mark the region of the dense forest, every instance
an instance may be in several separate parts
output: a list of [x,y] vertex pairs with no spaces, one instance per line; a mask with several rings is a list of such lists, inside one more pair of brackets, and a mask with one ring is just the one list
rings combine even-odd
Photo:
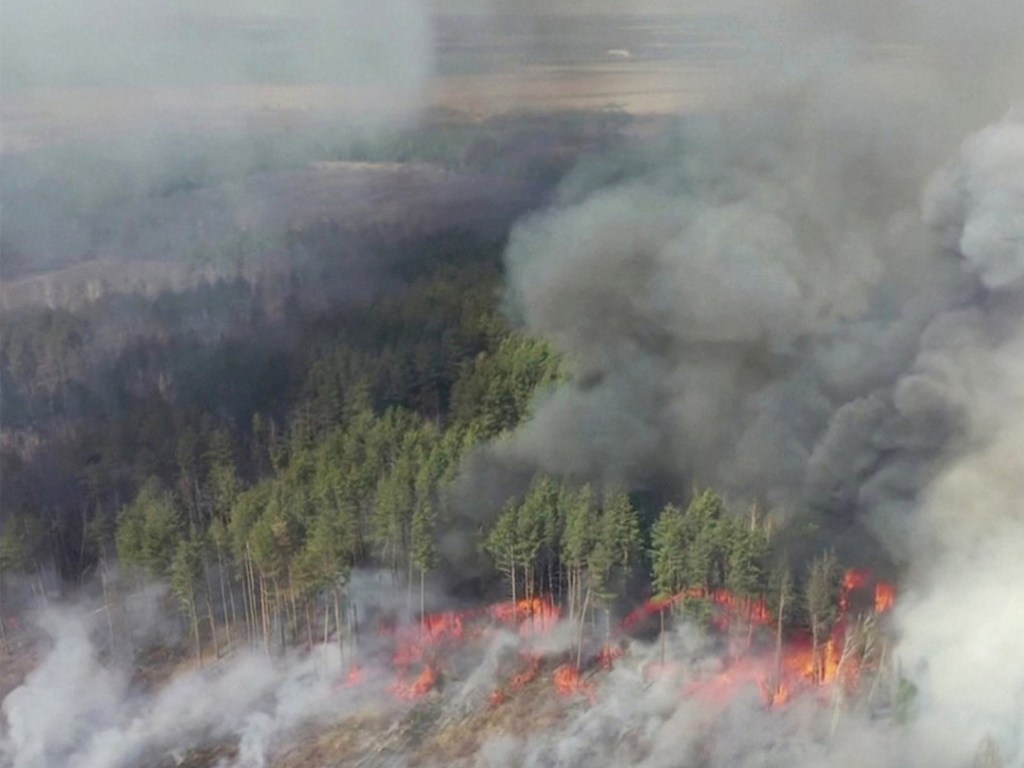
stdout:
[[[224,627],[269,650],[345,633],[346,586],[352,569],[369,566],[391,572],[411,617],[422,612],[427,580],[477,596],[552,597],[573,617],[598,619],[610,631],[613,611],[645,597],[689,594],[680,607],[698,621],[710,621],[715,591],[725,589],[748,606],[786,600],[791,578],[773,543],[773,518],[757,508],[733,511],[710,489],[659,507],[636,489],[601,487],[584,479],[539,476],[498,510],[474,510],[474,529],[450,492],[466,456],[516,428],[548,386],[573,373],[546,343],[513,329],[500,311],[500,243],[479,241],[461,232],[420,245],[423,261],[403,276],[402,286],[367,302],[310,314],[286,296],[287,327],[265,312],[265,295],[243,279],[217,281],[190,294],[159,296],[155,301],[112,295],[76,311],[41,309],[22,314],[4,338],[5,409],[10,427],[4,445],[5,523],[0,549],[4,573],[24,572],[36,591],[49,594],[100,574],[111,591],[145,579],[168,583],[198,649]],[[809,625],[832,622],[842,573],[832,558],[797,576],[817,610],[784,610],[788,623]],[[111,316],[136,336],[123,345],[110,342]],[[452,537],[470,538],[471,579],[464,583],[465,541],[453,548]],[[205,331],[187,328],[201,309]]]
[[[166,583],[201,657],[202,644],[236,633],[269,651],[353,632],[346,624],[349,576],[360,567],[390,573],[404,599],[406,620],[424,612],[427,585],[463,600],[550,597],[569,615],[611,630],[613,618],[644,599],[686,595],[677,607],[699,622],[711,622],[714,596],[726,591],[748,617],[770,602],[781,620],[825,638],[834,622],[842,572],[831,553],[805,563],[790,556],[776,515],[755,505],[737,510],[711,489],[651,493],[650,489],[610,487],[599,478],[538,475],[511,484],[518,488],[497,505],[457,493],[468,463],[516,429],[553,384],[574,376],[572,361],[559,358],[548,343],[516,329],[501,307],[503,237],[460,229],[388,239],[363,233],[358,244],[378,265],[361,290],[324,302],[323,284],[343,284],[351,234],[322,221],[282,235],[275,270],[240,269],[255,244],[250,233],[239,233],[221,249],[236,256],[193,285],[151,295],[110,290],[74,306],[8,308],[0,356],[2,374],[4,514],[0,551],[7,611],[28,591],[44,598],[100,581],[108,597],[146,582]],[[536,182],[535,168],[546,167],[548,187],[580,152],[618,142],[623,120],[613,114],[596,121],[550,119],[522,133],[512,123],[432,128],[425,141],[399,135],[333,150],[345,158],[396,161],[426,159],[452,170],[468,168]]]

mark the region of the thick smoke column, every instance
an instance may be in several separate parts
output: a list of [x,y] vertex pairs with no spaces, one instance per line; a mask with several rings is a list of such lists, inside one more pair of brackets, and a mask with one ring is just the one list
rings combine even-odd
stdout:
[[924,691],[921,728],[928,732],[934,755],[955,754],[988,733],[1000,743],[1014,766],[1024,757],[1024,666],[1017,647],[1024,628],[1024,515],[1020,512],[1024,488],[1024,410],[1024,326],[1020,317],[1021,278],[1024,274],[1024,122],[1011,116],[966,141],[958,160],[935,177],[927,195],[926,213],[943,231],[946,246],[962,254],[993,294],[991,311],[976,314],[957,343],[960,354],[945,361],[946,378],[957,380],[965,415],[964,430],[950,449],[953,458],[924,495],[923,511],[915,520],[912,551],[919,592],[905,607],[903,652],[920,671]]
[[[538,403],[534,418],[512,437],[493,446],[481,462],[523,473],[538,470],[678,491],[694,481],[723,488],[735,498],[766,497],[770,505],[816,514],[823,542],[866,558],[864,529],[883,542],[888,556],[908,566],[910,592],[899,618],[908,673],[921,684],[921,719],[898,741],[903,755],[890,764],[965,765],[981,739],[991,736],[1013,766],[1020,762],[1024,729],[1024,667],[1014,650],[1023,630],[1020,553],[1024,540],[1020,513],[1024,326],[1024,125],[1012,108],[1019,92],[1020,47],[1006,45],[1024,30],[1019,4],[994,2],[967,18],[951,3],[903,4],[841,14],[843,29],[822,29],[834,2],[798,17],[781,57],[767,57],[742,110],[686,122],[664,146],[621,158],[591,174],[583,167],[554,208],[519,224],[507,253],[510,310],[530,331],[551,340],[569,359],[574,378]],[[902,64],[882,58],[875,43],[890,20],[910,52]],[[802,764],[797,736],[784,740],[779,764]],[[831,758],[850,765],[866,763],[856,749],[836,744]]]
[[[909,53],[903,63],[882,58],[868,13],[837,30],[835,14],[808,13],[790,26],[752,82],[744,108],[686,121],[661,146],[618,158],[595,174],[582,167],[554,208],[520,223],[508,248],[509,309],[531,331],[549,339],[570,359],[575,379],[538,405],[536,417],[509,442],[494,449],[498,462],[642,485],[710,483],[738,495],[761,495],[777,507],[817,509],[835,523],[867,512],[882,530],[899,527],[950,439],[962,427],[964,396],[941,366],[958,355],[972,333],[1017,276],[1020,260],[1011,230],[1019,220],[1019,201],[1003,182],[1017,173],[1012,142],[983,137],[965,149],[985,166],[967,171],[956,166],[927,181],[955,150],[965,126],[978,127],[1005,111],[1014,96],[993,73],[1001,69],[973,63],[971,70],[993,78],[973,85],[978,113],[969,118],[947,104],[959,96],[955,78],[937,85],[962,62],[952,31],[957,21],[937,8],[915,17],[913,5],[897,5],[886,18],[902,24]],[[971,26],[970,43],[987,46],[981,61],[1002,61],[1004,29],[987,37]],[[1020,15],[995,2],[992,17],[1020,25]],[[978,209],[959,233],[967,205]]]

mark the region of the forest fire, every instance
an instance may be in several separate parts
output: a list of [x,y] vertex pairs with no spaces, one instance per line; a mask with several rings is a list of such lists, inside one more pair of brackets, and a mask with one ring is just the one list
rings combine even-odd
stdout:
[[[389,689],[399,699],[409,701],[421,698],[437,686],[440,679],[438,661],[445,653],[461,646],[466,640],[482,638],[493,625],[513,628],[522,638],[550,632],[561,618],[561,609],[548,597],[533,597],[513,602],[508,601],[466,611],[448,611],[426,614],[415,624],[399,626],[387,621],[378,627],[378,634],[392,641],[391,665],[396,671],[397,680]],[[528,653],[528,667],[511,680],[510,691],[522,687],[538,676],[541,658]],[[358,685],[363,679],[363,671],[352,668],[347,685]],[[496,691],[491,700],[502,695],[500,691]]]
[[[863,569],[850,569],[843,574],[838,593],[837,615],[826,637],[816,644],[809,629],[783,636],[779,623],[762,600],[749,601],[739,600],[725,590],[716,591],[709,599],[715,609],[709,620],[710,626],[720,633],[738,625],[776,629],[774,643],[755,636],[751,630],[744,639],[730,637],[729,656],[722,670],[687,684],[683,694],[723,703],[734,698],[742,688],[756,687],[765,706],[770,708],[784,705],[801,692],[830,692],[839,684],[848,693],[856,689],[863,667],[878,660],[868,659],[863,645],[864,617],[881,615],[891,610],[895,603],[895,588],[889,583],[875,579],[871,572]],[[671,597],[651,600],[627,616],[621,625],[624,631],[633,631],[650,617],[675,606],[706,599],[703,591],[691,589]],[[657,664],[648,669],[648,675],[659,675],[670,669],[669,665]]]
[[582,680],[579,667],[572,664],[564,664],[556,669],[553,678],[556,689],[561,696],[570,697],[579,694],[583,694],[592,698],[594,694],[593,686]]
[[542,658],[539,654],[526,653],[522,655],[526,662],[526,666],[513,676],[506,688],[499,688],[492,692],[490,699],[491,706],[498,706],[506,701],[509,693],[519,690],[535,680],[539,675],[541,668]]
[[389,689],[398,699],[409,701],[417,700],[433,690],[438,680],[438,675],[432,664],[426,664],[418,675],[412,681],[407,683],[400,680]]
[[895,589],[893,585],[883,582],[878,582],[875,587],[875,612],[879,614],[886,613],[894,607],[896,596]]
[[[856,689],[863,666],[872,663],[858,644],[865,616],[876,617],[893,609],[896,588],[859,568],[843,573],[835,597],[834,619],[825,634],[816,639],[808,628],[785,631],[764,598],[739,598],[724,588],[708,593],[700,589],[688,589],[672,597],[652,599],[629,614],[619,625],[620,641],[605,643],[584,665],[609,670],[628,652],[624,637],[635,632],[649,620],[673,608],[693,608],[714,634],[728,637],[727,651],[721,670],[687,683],[682,694],[725,704],[744,689],[756,688],[765,707],[781,707],[802,693],[831,692],[839,684],[848,692]],[[496,625],[511,628],[524,638],[549,633],[562,618],[561,610],[550,597],[533,597],[464,611],[446,611],[424,615],[419,622],[405,627],[384,626],[381,632],[395,641],[391,658],[397,681],[389,689],[400,701],[415,701],[440,685],[443,657],[471,640],[483,639]],[[489,698],[492,707],[505,703],[510,695],[540,678],[543,666],[543,655],[524,649],[519,670],[504,685],[494,690]],[[595,695],[594,685],[582,678],[583,669],[576,663],[563,663],[551,674],[554,687],[561,696]],[[663,661],[646,669],[647,676],[663,676],[676,667]],[[363,669],[352,668],[346,684],[357,685],[363,680]]]
[[561,618],[561,610],[550,598],[545,596],[518,600],[514,603],[504,602],[493,605],[486,609],[486,613],[495,620],[503,624],[516,626],[520,635],[543,634],[551,630]]
[[729,590],[723,589],[714,590],[709,595],[703,588],[691,588],[672,596],[654,598],[627,615],[621,624],[621,629],[627,633],[632,632],[646,620],[660,613],[683,603],[705,601],[712,609],[711,625],[721,631],[728,629],[730,624],[738,620],[757,626],[769,626],[774,620],[764,598],[737,599]]

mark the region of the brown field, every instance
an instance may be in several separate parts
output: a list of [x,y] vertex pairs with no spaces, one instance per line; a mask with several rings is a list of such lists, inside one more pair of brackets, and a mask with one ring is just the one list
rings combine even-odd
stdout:
[[423,92],[373,91],[342,86],[254,84],[178,87],[37,88],[13,90],[2,100],[0,152],[17,152],[65,140],[107,140],[155,128],[205,133],[272,132],[338,119],[372,123],[408,120],[420,110],[434,108],[453,110],[477,119],[504,113],[528,111],[613,109],[635,114],[673,114],[698,110],[722,101],[729,92],[732,76],[725,68],[626,61],[575,67],[549,66],[524,67],[490,74],[465,74],[431,78]]

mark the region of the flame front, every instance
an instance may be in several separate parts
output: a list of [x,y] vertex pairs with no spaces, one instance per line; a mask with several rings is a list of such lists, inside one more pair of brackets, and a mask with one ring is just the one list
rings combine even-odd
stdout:
[[[805,692],[825,695],[837,686],[852,692],[859,684],[864,660],[850,641],[863,613],[853,613],[861,606],[878,616],[893,609],[896,595],[893,585],[874,579],[869,571],[856,569],[845,572],[838,599],[839,617],[830,636],[815,649],[808,631],[789,634],[780,645],[779,625],[763,598],[738,598],[725,589],[708,593],[700,589],[689,589],[671,597],[652,599],[629,614],[618,627],[623,640],[608,643],[584,658],[583,669],[574,663],[562,663],[551,675],[557,693],[569,698],[582,694],[593,700],[596,694],[594,684],[583,679],[584,669],[610,669],[628,652],[624,635],[635,631],[653,616],[689,601],[703,600],[710,606],[709,627],[727,639],[728,652],[719,671],[688,682],[682,694],[724,704],[745,688],[756,688],[766,708],[781,707]],[[540,596],[463,611],[446,611],[423,615],[418,623],[402,627],[383,625],[380,633],[394,642],[391,658],[396,680],[389,688],[399,700],[412,701],[422,698],[440,686],[446,655],[471,640],[479,640],[496,627],[508,627],[525,639],[550,632],[561,619],[561,610],[550,597]],[[537,680],[543,669],[543,656],[524,649],[519,670],[490,696],[491,705],[502,705],[510,695]],[[676,674],[682,669],[674,663],[662,661],[645,668],[646,677]],[[347,687],[362,684],[365,674],[360,666],[352,666],[343,685]]]
[[880,581],[876,584],[875,591],[875,613],[882,614],[891,610],[895,604],[896,594],[894,586],[885,582]]

